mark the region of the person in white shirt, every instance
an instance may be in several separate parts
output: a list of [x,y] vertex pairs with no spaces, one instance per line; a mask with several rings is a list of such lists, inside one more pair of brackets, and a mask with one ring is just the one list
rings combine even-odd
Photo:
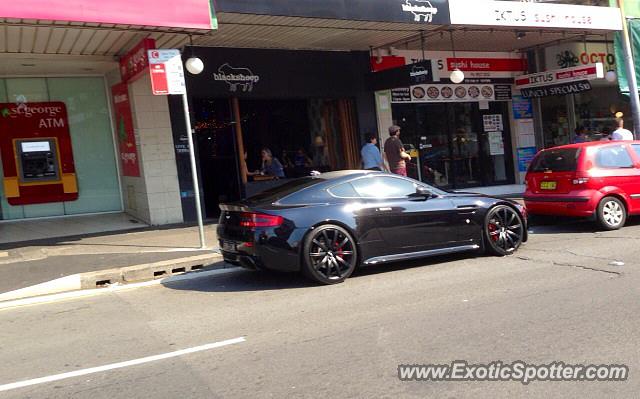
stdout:
[[611,141],[617,141],[634,140],[634,136],[632,132],[624,128],[624,122],[622,118],[618,118],[616,121],[617,125],[617,129],[612,132],[611,137]]

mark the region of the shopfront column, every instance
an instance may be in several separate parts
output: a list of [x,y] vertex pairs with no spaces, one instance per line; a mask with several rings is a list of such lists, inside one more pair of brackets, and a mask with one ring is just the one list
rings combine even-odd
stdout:
[[168,103],[165,96],[152,96],[150,78],[145,74],[129,84],[129,92],[131,103],[140,164],[140,177],[131,177],[123,176],[123,189],[125,193],[125,207],[127,212],[153,225],[159,225],[173,223],[181,223],[183,219],[176,164],[174,147]]

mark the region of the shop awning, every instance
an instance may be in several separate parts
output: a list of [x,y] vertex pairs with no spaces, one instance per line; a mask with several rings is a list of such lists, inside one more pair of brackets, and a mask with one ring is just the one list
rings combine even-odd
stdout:
[[[634,0],[632,1],[625,1],[625,13],[628,18],[628,26],[630,39],[635,65],[634,67],[637,81],[640,81],[640,2]],[[629,87],[625,62],[618,62],[616,66],[620,91],[627,96],[629,95]],[[614,42],[615,56],[617,60],[624,60],[624,53],[621,33],[616,33]],[[610,0],[612,4],[617,2],[617,0]]]
[[0,17],[41,21],[62,21],[104,24],[162,27],[168,28],[209,30],[216,28],[215,14],[213,8],[212,0],[186,0],[174,1],[136,0],[110,0],[106,1],[86,0],[21,0],[17,1],[3,1],[0,7]]

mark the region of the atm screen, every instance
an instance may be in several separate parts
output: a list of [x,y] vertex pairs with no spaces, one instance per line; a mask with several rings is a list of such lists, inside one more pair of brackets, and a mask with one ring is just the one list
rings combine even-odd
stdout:
[[43,139],[41,140],[22,140],[18,141],[19,145],[19,165],[20,177],[22,182],[45,181],[58,180],[59,174],[56,147],[56,142],[52,139]]
[[21,149],[23,153],[36,152],[50,152],[51,150],[50,141],[36,141],[34,142],[21,142]]

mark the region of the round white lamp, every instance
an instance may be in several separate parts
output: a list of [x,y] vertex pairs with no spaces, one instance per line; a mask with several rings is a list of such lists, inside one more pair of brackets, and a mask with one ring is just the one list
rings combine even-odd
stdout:
[[464,73],[459,69],[457,68],[453,70],[450,75],[450,79],[453,83],[457,84],[461,83],[464,79],[465,78]]
[[199,58],[195,57],[190,57],[192,58],[187,59],[185,63],[186,69],[192,74],[197,75],[201,73],[204,69],[204,65],[203,61]]
[[615,71],[614,70],[610,70],[606,72],[605,77],[606,81],[611,82],[616,82],[617,78],[617,75]]

